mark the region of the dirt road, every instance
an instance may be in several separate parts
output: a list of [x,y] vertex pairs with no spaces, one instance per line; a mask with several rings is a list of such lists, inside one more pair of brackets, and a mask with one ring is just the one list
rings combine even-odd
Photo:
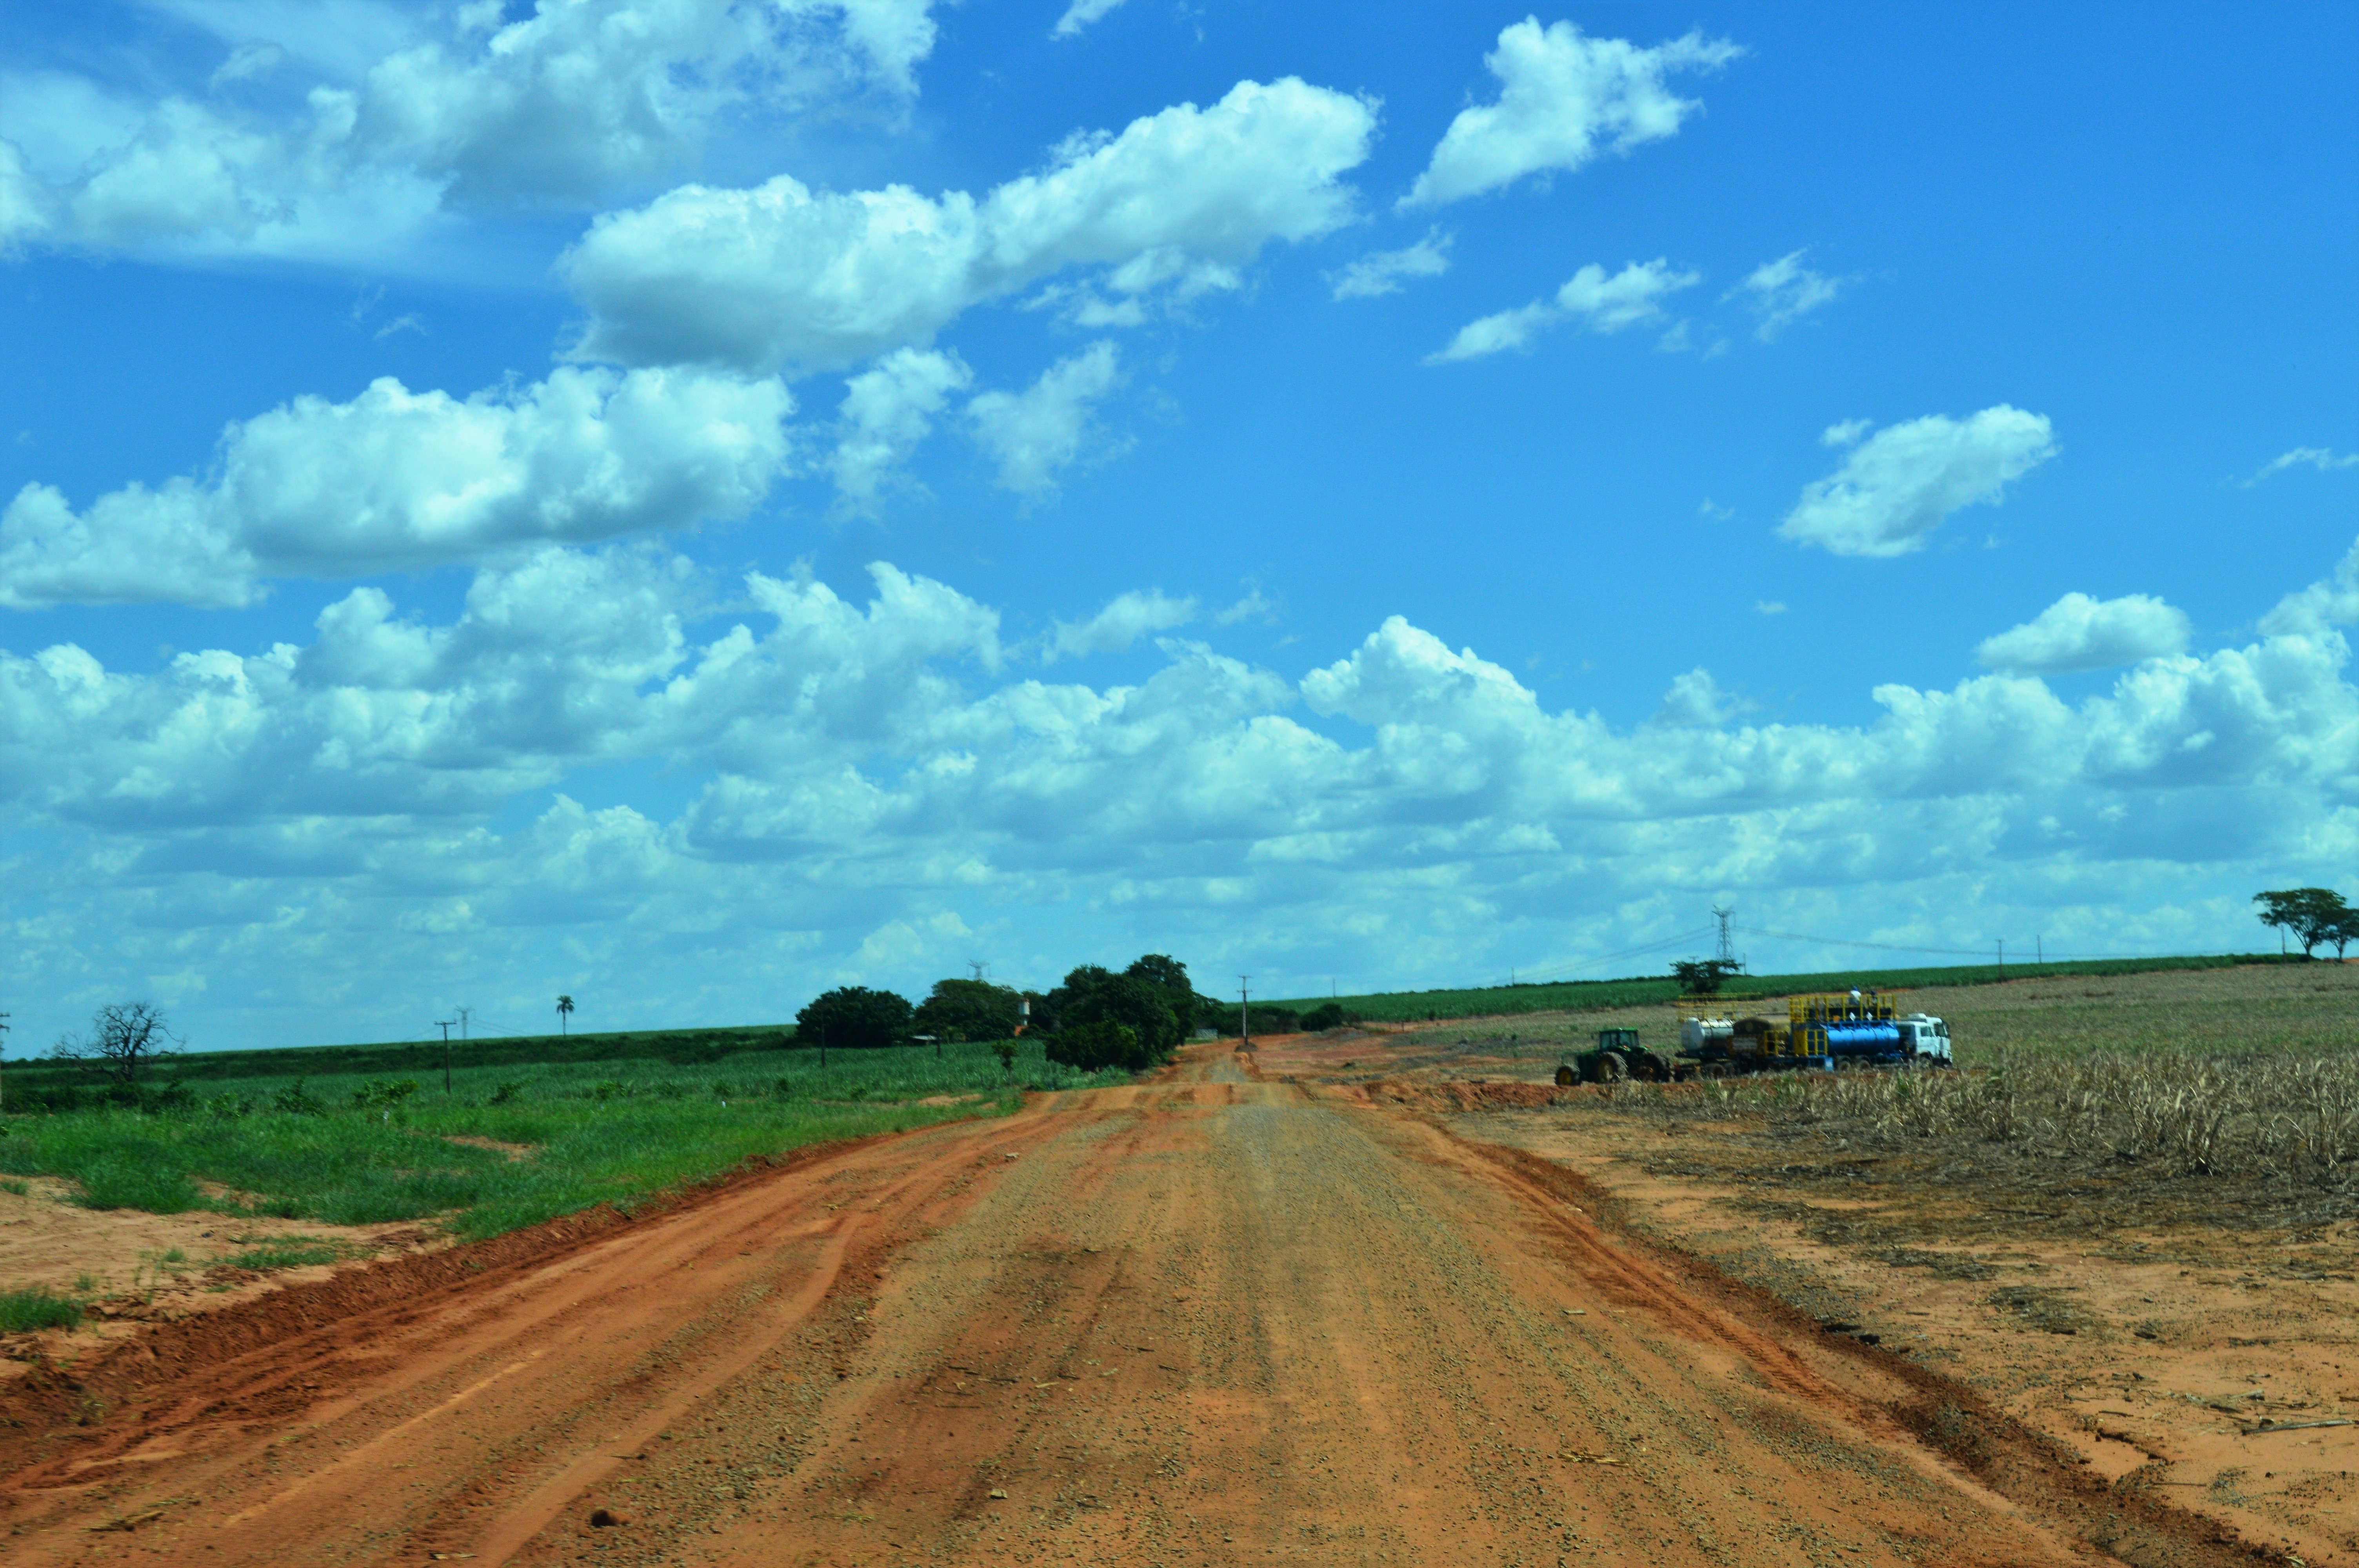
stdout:
[[118,1374],[116,1409],[88,1393],[83,1425],[18,1434],[0,1502],[9,1563],[355,1563],[411,1562],[795,1564],[947,1562],[1756,1564],[2057,1563],[2113,1561],[2086,1543],[2111,1539],[2135,1562],[2226,1563],[2229,1551],[2144,1515],[2129,1530],[2065,1476],[1992,1492],[1908,1432],[1940,1390],[1597,1228],[1547,1165],[1464,1144],[1400,1110],[1256,1077],[1223,1048],[1199,1047],[1158,1085],[1043,1098],[1019,1116],[859,1144],[557,1249],[328,1320],[226,1358]]

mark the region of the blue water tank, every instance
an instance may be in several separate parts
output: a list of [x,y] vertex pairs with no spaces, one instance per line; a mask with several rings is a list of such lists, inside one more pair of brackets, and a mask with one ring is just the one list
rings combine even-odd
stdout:
[[1897,1024],[1887,1021],[1852,1021],[1826,1024],[1827,1049],[1830,1054],[1836,1056],[1869,1056],[1898,1054],[1900,1034]]

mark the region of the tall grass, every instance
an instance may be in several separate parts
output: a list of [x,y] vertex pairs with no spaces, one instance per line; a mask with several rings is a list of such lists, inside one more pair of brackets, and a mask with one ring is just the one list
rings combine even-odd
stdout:
[[16,1333],[49,1327],[73,1327],[83,1315],[83,1303],[74,1298],[54,1294],[45,1287],[35,1287],[0,1292],[0,1332]]
[[988,1044],[870,1052],[772,1052],[743,1053],[695,1066],[649,1060],[486,1065],[454,1072],[448,1094],[436,1076],[395,1081],[348,1074],[209,1080],[204,1093],[155,1097],[147,1108],[110,1106],[12,1119],[0,1143],[0,1172],[70,1178],[85,1205],[168,1213],[204,1209],[351,1225],[434,1218],[464,1238],[487,1236],[603,1203],[625,1206],[723,1171],[748,1156],[1012,1108],[1024,1087],[1061,1088],[1120,1080],[1122,1075],[1080,1075],[1045,1060],[1037,1044],[1019,1055],[1012,1083]]

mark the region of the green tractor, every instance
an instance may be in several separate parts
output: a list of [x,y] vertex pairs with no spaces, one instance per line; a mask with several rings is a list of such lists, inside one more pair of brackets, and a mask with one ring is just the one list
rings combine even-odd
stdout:
[[1667,1083],[1680,1076],[1678,1065],[1669,1055],[1643,1047],[1638,1030],[1627,1028],[1600,1029],[1595,1047],[1579,1052],[1559,1066],[1556,1076],[1559,1085],[1569,1085],[1576,1081],[1611,1084],[1631,1079]]

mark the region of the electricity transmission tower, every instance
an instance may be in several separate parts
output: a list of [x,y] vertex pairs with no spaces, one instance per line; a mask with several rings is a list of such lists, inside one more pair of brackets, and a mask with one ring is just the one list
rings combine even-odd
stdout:
[[1714,962],[1726,973],[1741,972],[1743,964],[1735,956],[1731,936],[1730,921],[1734,912],[1730,908],[1713,905],[1712,911],[1717,924],[1718,935]]

